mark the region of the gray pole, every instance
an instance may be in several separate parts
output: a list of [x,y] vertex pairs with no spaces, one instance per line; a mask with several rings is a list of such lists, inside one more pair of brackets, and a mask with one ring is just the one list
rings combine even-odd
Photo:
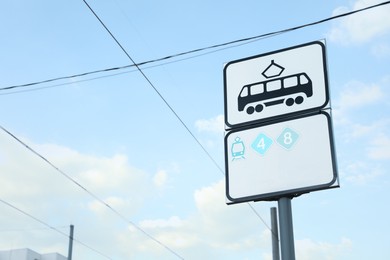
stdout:
[[278,199],[279,213],[279,220],[280,234],[281,250],[282,260],[295,260],[294,238],[293,231],[292,209],[291,208],[291,198],[284,198],[286,197]]
[[73,243],[73,237],[74,229],[74,225],[70,225],[70,231],[69,240],[68,255],[68,260],[72,260]]
[[272,207],[270,210],[271,214],[271,226],[272,244],[272,250],[273,260],[280,260],[279,247],[279,236],[278,231],[277,216],[277,212],[276,207]]

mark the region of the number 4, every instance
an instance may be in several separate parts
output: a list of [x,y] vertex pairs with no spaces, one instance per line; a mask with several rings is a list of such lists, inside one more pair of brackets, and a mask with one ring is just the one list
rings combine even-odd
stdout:
[[265,150],[265,143],[264,138],[261,138],[258,143],[257,146],[257,148],[262,148],[260,149]]

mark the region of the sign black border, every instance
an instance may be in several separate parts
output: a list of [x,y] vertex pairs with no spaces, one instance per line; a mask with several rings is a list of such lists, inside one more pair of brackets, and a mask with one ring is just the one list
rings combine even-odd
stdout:
[[[257,55],[244,58],[228,62],[224,67],[223,71],[224,91],[224,119],[227,132],[228,131],[235,128],[239,127],[243,127],[247,125],[251,125],[260,123],[264,123],[269,121],[276,120],[282,118],[286,118],[300,114],[309,112],[313,111],[317,111],[324,108],[328,105],[329,101],[329,87],[328,80],[327,65],[325,48],[325,44],[321,41],[313,41],[310,42],[282,49]],[[229,65],[242,62],[247,60],[254,59],[294,49],[296,49],[312,45],[319,44],[322,50],[323,64],[326,98],[325,102],[320,106],[298,111],[293,112],[274,116],[268,117],[261,119],[257,119],[236,124],[230,124],[228,121],[227,96],[227,75],[226,71]]]
[[[333,129],[331,117],[329,113],[325,111],[318,111],[314,113],[305,114],[292,117],[288,120],[284,119],[275,120],[271,122],[248,126],[247,127],[237,128],[230,131],[226,134],[224,139],[225,171],[226,179],[225,184],[226,198],[230,201],[226,204],[233,204],[254,201],[272,201],[280,199],[282,197],[296,197],[303,194],[315,191],[339,187],[338,179],[337,166],[336,154],[334,142]],[[277,123],[285,122],[318,115],[322,114],[326,116],[328,123],[328,129],[332,162],[333,174],[333,179],[328,183],[312,186],[274,192],[238,198],[232,198],[229,194],[229,179],[228,158],[228,154],[227,139],[230,134],[240,131],[270,125]]]

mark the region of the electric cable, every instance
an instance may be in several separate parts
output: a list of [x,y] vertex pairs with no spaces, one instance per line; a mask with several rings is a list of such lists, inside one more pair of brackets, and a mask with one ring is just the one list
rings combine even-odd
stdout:
[[[10,95],[20,93],[37,91],[39,90],[52,88],[79,83],[91,81],[104,78],[112,77],[129,73],[137,72],[137,69],[133,69],[133,70],[121,72],[116,73],[107,75],[99,76],[86,79],[78,80],[74,80],[70,82],[59,83],[52,85],[39,87],[28,89],[16,90],[16,91],[1,93],[1,87],[0,90],[0,96],[5,95]],[[253,40],[253,41],[237,44],[232,46],[228,46],[220,49],[214,50],[199,54],[171,61],[166,61],[166,62],[148,66],[142,69],[145,70],[166,65],[169,64],[178,62],[191,59],[197,57],[203,56],[220,51],[227,49],[236,47],[251,43],[259,40]],[[107,69],[107,71],[117,70],[121,70],[130,67],[128,66],[119,67],[115,68]],[[55,79],[51,79],[41,83],[43,84],[49,82],[58,81]],[[34,84],[35,83],[30,83],[27,85],[32,86],[42,84],[40,83]],[[84,73],[82,74],[90,75],[95,73],[94,71],[92,74]],[[106,70],[96,71],[102,73]],[[9,89],[13,89],[15,87],[6,87]],[[77,75],[72,78],[77,78]]]
[[[288,32],[323,23],[331,20],[336,19],[377,7],[385,5],[390,3],[390,1],[388,1],[364,8],[341,14],[318,21],[278,31],[251,37],[214,45],[207,47],[192,50],[160,58],[139,63],[135,63],[131,57],[123,47],[116,39],[88,4],[85,0],[83,0],[88,7],[127,56],[131,60],[133,64],[124,66],[89,72],[74,75],[55,78],[37,82],[0,88],[0,91],[13,89],[14,88],[26,87],[66,79],[75,78],[98,73],[124,69],[134,67],[139,71],[168,107],[189,133],[201,147],[202,149],[214,163],[220,171],[224,174],[224,172],[200,142],[190,130],[180,117],[140,68],[140,66],[161,61],[175,58],[181,56],[234,44],[239,43],[256,40],[266,37],[270,37],[274,35]],[[117,211],[108,204],[98,197],[50,162],[50,161],[25,144],[19,139],[1,126],[2,129],[22,144],[28,149],[40,157],[55,169],[89,194],[124,220],[132,225],[147,236],[164,247],[177,256],[182,259],[183,258],[140,228]],[[0,202],[1,202],[29,217],[49,228],[67,237],[68,235],[56,228],[9,203],[1,199]],[[111,258],[85,244],[75,239],[73,240],[106,258],[111,260]],[[254,212],[263,222],[266,227],[271,230],[271,229],[253,207],[249,202],[248,204]]]
[[[53,226],[34,216],[19,208],[4,200],[0,198],[0,202],[6,205],[36,221],[45,226],[49,229],[53,230],[64,236],[69,238],[69,235],[63,232],[57,228]],[[96,253],[108,259],[112,259],[112,258],[93,248],[84,243],[77,239],[73,238],[74,241]]]
[[[133,59],[130,55],[124,48],[112,33],[100,18],[86,1],[87,0],[83,0],[83,1],[96,18],[105,29],[120,48],[130,60],[141,74],[148,83],[162,100],[169,109],[179,121],[185,129],[204,152],[213,163],[219,170],[225,177],[225,172],[202,144],[198,139],[192,132],[186,124],[177,113],[155,86],[143,71],[140,67]],[[253,206],[247,203],[256,214],[270,231],[272,231],[261,216],[257,213]]]
[[116,210],[106,202],[74,179],[55,165],[45,157],[36,151],[5,128],[0,125],[0,128],[27,149],[43,160],[55,170],[88,194],[97,201],[101,204],[107,208],[120,218],[126,222],[126,223],[131,225],[141,232],[146,236],[160,245],[181,259],[184,259],[179,254],[174,251],[157,239],[155,238],[140,227],[130,220],[126,218],[123,214]]
[[[383,2],[381,3],[364,8],[341,14],[328,18],[318,21],[274,32],[264,34],[247,38],[237,40],[202,48],[196,49],[189,51],[167,56],[162,58],[157,59],[139,63],[135,63],[122,46],[115,38],[104,24],[87,3],[83,0],[84,2],[90,9],[122,49],[126,53],[128,57],[134,64],[130,65],[119,67],[101,70],[74,75],[51,79],[43,81],[30,83],[21,85],[17,85],[3,88],[0,88],[0,90],[7,90],[20,87],[24,87],[46,83],[51,82],[62,79],[66,79],[84,76],[97,73],[110,71],[123,69],[135,66],[142,74],[149,83],[170,109],[191,135],[202,148],[210,158],[216,163],[215,160],[211,157],[207,151],[199,141],[189,129],[178,115],[168,103],[158,90],[154,86],[142,71],[139,67],[146,64],[170,59],[181,56],[203,51],[208,49],[212,49],[237,43],[242,42],[253,40],[260,39],[264,37],[270,37],[274,35],[284,33],[295,30],[302,29],[302,28],[315,25],[335,19],[350,15],[367,10],[373,8],[385,5],[390,3],[390,1]],[[39,156],[62,173],[58,168],[51,164],[48,160],[41,156]],[[113,210],[108,204],[103,201],[100,201],[106,206]],[[89,192],[79,184],[72,179],[74,183]],[[259,216],[266,226],[270,229],[263,219]],[[258,215],[252,206],[248,203],[254,212]],[[216,165],[220,170],[223,174],[223,170],[216,164]]]
[[129,59],[133,64],[149,85],[173,114],[200,147],[220,171],[224,172],[222,169],[211,155],[205,148],[192,132],[186,124],[161,93],[139,66],[133,59],[130,55],[120,43],[100,18],[86,1],[87,0],[83,0],[83,1],[96,18],[109,34],[119,47]]
[[[215,165],[223,175],[225,175],[224,171],[215,160],[209,153],[201,143],[190,130],[188,127],[175,111],[169,104],[152,83],[152,86],[158,94],[164,101],[166,104],[189,133],[207,155],[211,159]],[[111,208],[113,210],[109,205],[91,193],[64,173],[45,158],[38,154],[33,150],[27,146],[27,148],[40,157],[65,176],[96,199],[102,203],[107,207]],[[261,216],[256,211],[253,206],[248,203],[249,207],[251,208],[264,224],[268,229],[272,231]],[[128,66],[119,67],[115,68],[107,69],[107,71],[116,70],[121,68],[130,67]],[[1,128],[20,142],[16,137],[2,127]],[[42,88],[46,88],[64,85],[65,84],[58,84],[58,85],[42,87]],[[118,212],[115,212],[122,218],[128,221],[127,219]],[[138,69],[139,69],[136,63],[132,60],[130,56],[128,56]],[[120,45],[121,49],[126,52],[120,44],[119,42],[116,43]],[[114,75],[116,75],[130,72],[121,72]],[[55,80],[47,80],[44,82],[51,82]],[[130,223],[138,229],[139,229],[134,223]],[[98,78],[109,77],[107,76],[102,76]],[[65,76],[60,79],[66,78]],[[142,229],[141,232],[145,233]],[[84,72],[83,75],[87,75]],[[26,84],[27,86],[32,84]],[[29,91],[28,89],[23,91]],[[104,26],[107,30],[109,29]],[[114,36],[110,33],[113,38]],[[205,55],[204,53],[200,55]],[[138,70],[133,70],[133,72]],[[81,81],[86,81],[85,79]],[[151,84],[149,80],[147,81]],[[71,84],[76,82],[72,82]],[[149,236],[148,234],[145,235]]]
[[[297,26],[284,29],[272,32],[262,34],[250,37],[234,40],[227,42],[191,50],[178,53],[134,64],[98,70],[67,76],[58,77],[50,79],[23,84],[13,85],[6,87],[0,88],[0,91],[8,90],[12,89],[32,86],[51,82],[60,80],[69,79],[100,73],[102,73],[117,70],[121,70],[129,68],[158,62],[168,60],[187,55],[208,50],[236,44],[240,43],[238,46],[246,44],[260,40],[264,38],[271,37],[293,31],[316,25],[337,19],[355,14],[385,5],[390,4],[390,1],[386,1],[381,3],[347,12],[323,19],[316,21]],[[199,55],[188,58],[198,57]],[[214,52],[219,50],[215,50]]]
[[[219,165],[192,132],[177,113],[142,70],[140,66],[153,62],[174,58],[180,56],[187,55],[193,53],[225,46],[242,42],[257,40],[275,35],[281,34],[326,22],[335,19],[343,17],[367,10],[384,5],[389,4],[390,1],[383,2],[375,5],[370,6],[360,9],[348,12],[324,19],[310,23],[278,31],[267,33],[260,35],[241,39],[220,44],[214,45],[207,47],[196,49],[189,51],[167,56],[162,58],[151,61],[146,62],[136,63],[133,59],[104,23],[92,8],[87,2],[88,1],[84,0],[83,1],[96,18],[120,48],[130,60],[132,64],[128,66],[135,66],[136,68],[141,74],[148,83],[162,100],[187,131],[220,171],[224,175],[226,174]],[[247,203],[250,207],[261,220],[266,227],[272,232],[272,229],[268,226],[264,220],[257,212],[249,202]]]
[[[106,202],[90,191],[85,187],[55,165],[45,157],[33,149],[24,142],[9,131],[7,129],[0,125],[0,128],[28,150],[40,158],[62,175],[83,190],[100,203],[106,207],[123,220],[134,227],[139,231],[178,257],[178,258],[183,259],[180,255],[158,240],[145,231],[140,227],[130,220],[128,219],[122,214],[116,210]],[[18,211],[42,224],[48,228],[56,231],[59,233],[68,237],[68,235],[54,227],[24,211],[3,200],[0,197],[0,202],[1,202],[13,208]],[[260,215],[249,202],[245,204],[247,204],[260,219],[267,228],[272,232],[273,232],[269,226]],[[84,246],[109,259],[111,258],[98,251],[78,240],[75,239],[73,240]]]

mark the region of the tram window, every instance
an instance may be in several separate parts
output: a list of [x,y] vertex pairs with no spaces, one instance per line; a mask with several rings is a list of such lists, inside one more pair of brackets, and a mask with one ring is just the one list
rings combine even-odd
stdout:
[[267,82],[267,90],[268,92],[271,91],[277,90],[281,88],[281,82],[278,78],[278,80],[274,80],[274,81]]
[[300,78],[300,83],[303,84],[307,84],[309,81],[306,75],[301,75]]
[[259,83],[261,84],[256,84],[251,86],[251,95],[254,95],[259,94],[264,92],[264,87],[263,83]]
[[294,87],[298,85],[297,78],[296,76],[292,76],[294,77],[289,77],[284,79],[284,86],[285,88]]
[[248,96],[249,92],[248,94],[248,87],[246,86],[245,85],[241,91],[240,96],[243,97],[244,97]]

